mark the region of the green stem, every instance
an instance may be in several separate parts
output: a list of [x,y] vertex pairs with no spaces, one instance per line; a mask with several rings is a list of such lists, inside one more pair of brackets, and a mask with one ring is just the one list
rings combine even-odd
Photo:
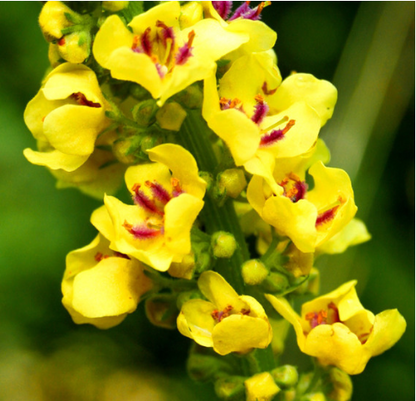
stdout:
[[[231,233],[235,237],[238,247],[233,256],[228,259],[218,259],[214,269],[219,272],[240,295],[248,292],[245,286],[241,273],[241,265],[251,257],[231,199],[229,199],[221,206],[217,205],[214,200],[207,196],[204,198],[205,204],[201,214],[201,218],[204,223],[207,233],[212,234],[217,231],[221,230]],[[180,140],[183,146],[191,152],[196,159],[199,169],[213,174],[217,173],[219,163],[215,155],[212,145],[209,138],[213,134],[203,119],[200,110],[187,110],[187,117],[182,126],[180,134]],[[275,367],[275,362],[271,346],[263,350],[258,349],[249,358],[255,358],[255,363],[246,361],[242,362],[243,370],[249,375],[254,374],[253,368],[259,372],[271,370]]]

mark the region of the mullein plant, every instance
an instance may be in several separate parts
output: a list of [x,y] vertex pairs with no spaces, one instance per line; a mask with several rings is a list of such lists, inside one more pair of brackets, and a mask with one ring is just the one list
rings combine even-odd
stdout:
[[[90,244],[68,253],[62,285],[63,304],[76,324],[92,324],[104,330],[119,324],[143,302],[149,322],[162,328],[175,329],[192,340],[186,367],[194,380],[212,382],[220,400],[350,400],[352,392],[350,376],[363,372],[369,359],[391,348],[405,332],[406,322],[395,308],[375,315],[362,307],[355,290],[356,281],[349,281],[328,294],[319,296],[319,271],[313,266],[317,255],[337,254],[370,238],[364,223],[354,217],[357,211],[349,175],[341,169],[326,166],[331,155],[318,133],[333,113],[338,91],[332,84],[305,73],[294,73],[282,79],[273,48],[278,35],[259,19],[271,2],[263,2],[252,8],[249,1],[235,6],[230,2],[163,2],[150,8],[145,2],[49,2],[44,3],[38,22],[49,45],[50,68],[37,95],[28,104],[24,114],[26,124],[37,141],[37,150],[25,149],[23,154],[31,163],[47,167],[57,179],[57,187],[74,187],[104,202],[91,216],[91,222],[99,233]],[[279,364],[290,325],[295,331],[300,351],[314,358],[314,371],[298,373],[296,366]],[[313,298],[296,313],[295,299],[306,294]],[[116,195],[124,184],[129,195],[122,201]]]

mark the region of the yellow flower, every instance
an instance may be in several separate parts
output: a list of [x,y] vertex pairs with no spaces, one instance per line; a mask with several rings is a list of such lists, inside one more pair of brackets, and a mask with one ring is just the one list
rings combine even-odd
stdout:
[[48,41],[57,40],[63,37],[62,30],[74,24],[70,22],[65,14],[69,15],[71,17],[76,17],[79,15],[74,12],[67,6],[63,2],[59,1],[46,1],[41,11],[39,18],[39,23],[43,34]]
[[[248,186],[247,199],[265,222],[275,227],[279,235],[289,237],[300,251],[306,253],[314,252],[316,247],[321,245],[343,229],[353,218],[357,210],[354,200],[354,196],[349,177],[346,172],[340,169],[325,167],[322,161],[318,161],[309,168],[309,174],[314,178],[314,187],[310,192],[305,181],[305,168],[316,157],[283,159],[274,165],[274,161],[268,155],[268,160],[260,165],[270,168],[257,171],[258,175],[254,175]],[[271,179],[270,171],[274,171]],[[254,168],[250,170],[255,174]]]
[[120,252],[134,257],[159,271],[166,271],[172,262],[181,262],[185,256],[191,252],[190,231],[195,220],[204,204],[203,200],[206,184],[198,175],[197,165],[192,155],[186,150],[178,145],[170,144],[162,144],[148,151],[149,157],[154,163],[145,164],[129,167],[126,172],[125,177],[126,184],[136,205],[127,205],[116,198],[111,196],[104,196],[105,209],[100,208],[92,215],[92,223],[103,235],[111,241],[111,248]]
[[225,355],[234,352],[245,353],[254,348],[266,348],[272,340],[272,329],[262,306],[253,298],[249,296],[239,296],[231,286],[217,272],[208,271],[200,275],[198,282],[199,289],[208,300],[195,299],[185,302],[177,319],[178,328],[181,334],[195,340],[199,344],[206,347],[212,347],[219,355]]
[[270,4],[270,2],[262,2],[252,10],[246,1],[239,8],[235,10],[234,14],[230,16],[231,8],[231,2],[218,2],[203,1],[202,3],[204,10],[205,18],[212,18],[218,21],[228,32],[241,33],[246,32],[249,36],[249,41],[227,56],[227,59],[233,60],[247,53],[260,52],[267,51],[274,46],[277,38],[277,34],[263,22],[259,21],[260,16],[265,6]]
[[356,281],[350,281],[332,292],[304,304],[300,316],[294,311],[286,299],[267,294],[265,296],[279,313],[293,325],[296,333],[298,345],[302,352],[317,358],[322,365],[334,365],[351,375],[361,373],[372,356],[378,355],[390,348],[400,339],[406,328],[406,322],[397,310],[386,310],[375,316],[369,311],[363,308],[357,296],[355,289]]
[[66,259],[66,269],[62,284],[63,304],[70,314],[75,323],[80,324],[88,323],[102,329],[110,328],[120,323],[127,315],[135,310],[143,294],[152,288],[152,282],[144,273],[143,265],[135,259],[131,259],[125,255],[110,250],[108,241],[99,234],[89,245],[69,253]]
[[189,27],[181,30],[179,25],[180,9],[180,2],[173,1],[164,3],[155,7],[144,13],[137,16],[128,24],[132,32],[126,27],[118,16],[114,15],[107,18],[97,34],[93,47],[94,56],[100,65],[110,70],[114,78],[135,82],[147,89],[155,99],[159,99],[160,106],[170,97],[197,81],[204,79],[215,72],[215,61],[249,40],[248,35],[243,32],[235,33],[224,30],[218,22],[212,19],[204,19]]
[[85,163],[94,150],[96,138],[108,125],[109,121],[105,116],[105,111],[109,107],[102,94],[94,72],[85,66],[66,63],[54,69],[46,78],[44,84],[36,96],[28,103],[24,115],[25,122],[32,134],[38,141],[41,151],[34,151],[30,149],[24,149],[24,155],[33,164],[46,166],[53,170],[60,169],[70,172],[75,170]]
[[244,56],[237,59],[219,82],[218,92],[215,77],[208,77],[204,84],[204,94],[203,115],[209,126],[228,146],[236,164],[244,166],[261,152],[269,152],[277,158],[294,157],[308,152],[316,142],[320,128],[330,116],[336,101],[336,90],[328,81],[321,81],[308,74],[295,74],[283,81],[270,53],[262,52]]

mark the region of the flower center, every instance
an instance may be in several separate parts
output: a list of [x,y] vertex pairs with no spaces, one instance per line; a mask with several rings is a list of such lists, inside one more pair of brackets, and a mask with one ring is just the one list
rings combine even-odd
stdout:
[[[289,117],[285,116],[283,119],[274,124],[263,131],[264,132],[271,131],[261,137],[260,143],[260,147],[265,147],[273,145],[276,142],[283,139],[285,135],[295,124],[295,120],[289,120]],[[283,129],[272,129],[280,125],[287,121],[288,121]]]
[[310,312],[305,315],[305,319],[309,322],[311,329],[323,324],[332,324],[338,322],[340,322],[338,310],[335,304],[332,302],[327,305],[327,310],[322,309],[318,312]]
[[87,100],[86,96],[82,93],[81,92],[77,92],[70,95],[70,98],[80,105],[85,106],[96,108],[100,108],[101,106],[101,104]]
[[[216,308],[211,314],[212,318],[218,323],[222,321],[225,318],[230,316],[232,314],[230,313],[233,309],[233,305],[228,305],[222,311],[218,311]],[[244,309],[244,308],[237,314],[245,315],[249,315],[250,313],[250,309]]]
[[[238,18],[245,19],[258,20],[260,19],[263,8],[271,4],[271,1],[262,2],[256,7],[252,9],[250,7],[250,1],[245,1],[242,5],[238,7],[234,13],[228,20],[229,22]],[[212,4],[215,9],[221,17],[222,19],[227,20],[231,12],[232,6],[232,1],[213,1]]]
[[133,52],[146,54],[152,60],[159,75],[162,79],[167,73],[171,72],[175,65],[184,65],[192,55],[192,44],[196,33],[192,30],[188,35],[188,40],[183,46],[178,48],[175,38],[173,27],[168,27],[163,21],[157,21],[154,30],[150,26],[140,35],[134,36],[132,46],[131,48]]
[[184,192],[178,179],[172,177],[171,182],[172,192],[170,193],[159,183],[154,180],[153,182],[149,181],[145,181],[146,192],[142,189],[142,185],[138,183],[133,185],[132,190],[134,192],[133,199],[135,204],[147,212],[148,218],[143,222],[139,224],[133,225],[125,221],[122,226],[137,239],[150,239],[158,236],[164,233],[164,219],[165,213],[164,209],[166,204],[174,197],[178,196]]
[[283,195],[289,198],[292,202],[296,203],[301,199],[305,198],[307,192],[308,186],[306,182],[301,180],[297,175],[291,172],[277,185],[283,186],[284,191]]

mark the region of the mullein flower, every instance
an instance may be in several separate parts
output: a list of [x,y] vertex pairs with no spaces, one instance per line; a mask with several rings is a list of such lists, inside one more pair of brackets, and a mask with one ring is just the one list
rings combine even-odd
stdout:
[[[340,169],[325,167],[321,160],[326,160],[325,147],[317,146],[306,154],[298,157],[279,159],[278,163],[269,155],[262,153],[263,160],[260,164],[261,168],[251,168],[250,172],[255,174],[249,184],[247,191],[247,199],[264,221],[274,227],[279,235],[289,237],[300,251],[306,253],[314,252],[316,248],[328,240],[344,228],[354,216],[357,210],[354,200],[354,196],[349,177],[346,172]],[[312,162],[313,163],[308,172],[314,178],[314,188],[309,192],[305,179],[306,171]]]
[[60,169],[70,172],[75,170],[85,163],[94,150],[96,138],[109,124],[109,120],[105,117],[105,112],[109,107],[102,94],[95,73],[86,66],[66,63],[54,69],[46,78],[42,87],[36,96],[28,103],[24,115],[25,123],[38,141],[39,152],[28,149],[24,149],[24,155],[31,163],[46,166],[53,170]]
[[[328,82],[319,80],[307,74],[296,74],[281,82],[280,72],[268,52],[247,55],[237,59],[219,82],[218,91],[215,77],[206,78],[204,85],[204,94],[203,115],[209,126],[228,146],[236,164],[245,165],[262,151],[270,153],[276,158],[295,157],[309,151],[315,144],[321,127],[331,114],[336,101],[336,89]],[[293,96],[286,95],[293,89]]]
[[218,272],[208,271],[200,275],[197,286],[208,301],[197,299],[190,300],[184,303],[177,320],[178,329],[183,335],[195,340],[199,344],[205,347],[211,347],[222,356],[232,352],[245,353],[254,348],[266,348],[272,340],[272,330],[264,310],[257,300],[249,296],[239,296]]
[[146,12],[135,17],[128,25],[132,31],[127,28],[118,16],[113,15],[106,19],[96,36],[93,47],[93,52],[96,59],[101,66],[110,70],[113,77],[118,79],[135,82],[141,85],[149,91],[154,99],[159,99],[159,105],[163,104],[168,98],[184,89],[191,84],[213,74],[216,66],[215,61],[249,40],[248,34],[243,32],[235,33],[224,30],[218,22],[212,19],[202,20],[188,28],[181,30],[179,25],[180,9],[179,2],[173,1],[159,5]]
[[141,296],[152,288],[152,282],[144,273],[144,267],[140,262],[110,249],[108,240],[99,234],[89,245],[71,252],[66,257],[66,268],[62,284],[63,304],[70,314],[74,322],[78,324],[90,323],[101,329],[110,328],[120,323],[128,314],[133,312],[136,308]]
[[198,175],[198,168],[192,155],[182,147],[172,144],[162,144],[148,151],[149,157],[154,163],[145,164],[129,167],[126,172],[125,177],[126,184],[136,205],[127,205],[116,198],[111,196],[104,196],[105,209],[101,208],[92,215],[92,222],[101,233],[111,241],[111,248],[120,252],[136,258],[159,271],[167,271],[172,262],[181,262],[191,251],[190,231],[194,222],[203,206],[203,200],[206,184]]
[[334,291],[302,305],[301,317],[294,311],[286,299],[267,294],[265,296],[277,311],[294,326],[297,338],[298,345],[301,351],[317,358],[322,365],[333,365],[343,370],[350,375],[361,373],[371,357],[378,355],[390,348],[400,339],[406,328],[406,321],[396,309],[382,312],[375,316],[372,312],[364,309],[359,300],[355,289],[356,281],[350,281]]
[[262,2],[252,10],[247,2],[243,2],[232,14],[232,1],[203,1],[202,4],[203,5],[205,18],[212,18],[219,22],[223,28],[229,32],[240,33],[245,32],[249,34],[249,40],[240,47],[231,53],[227,55],[227,59],[234,60],[240,56],[250,53],[268,51],[274,47],[277,37],[276,32],[260,21],[262,10],[272,3],[268,1]]

